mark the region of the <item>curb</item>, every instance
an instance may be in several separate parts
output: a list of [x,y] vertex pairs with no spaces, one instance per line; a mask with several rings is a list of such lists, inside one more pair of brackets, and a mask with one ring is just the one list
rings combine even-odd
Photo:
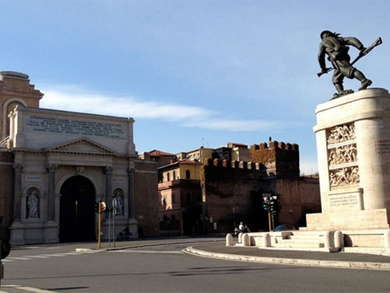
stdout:
[[390,263],[359,262],[335,261],[304,259],[282,258],[262,257],[231,254],[210,252],[193,248],[194,247],[188,247],[181,251],[187,254],[203,257],[210,258],[234,261],[271,264],[288,265],[300,266],[319,267],[333,268],[350,269],[377,270],[390,271]]

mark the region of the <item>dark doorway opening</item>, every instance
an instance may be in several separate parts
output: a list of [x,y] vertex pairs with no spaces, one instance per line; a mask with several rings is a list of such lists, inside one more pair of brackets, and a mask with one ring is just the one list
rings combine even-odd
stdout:
[[60,211],[60,233],[59,237],[61,242],[91,241],[95,240],[95,213],[94,209],[95,201],[95,189],[93,183],[85,177],[81,176],[73,176],[65,181],[61,188]]

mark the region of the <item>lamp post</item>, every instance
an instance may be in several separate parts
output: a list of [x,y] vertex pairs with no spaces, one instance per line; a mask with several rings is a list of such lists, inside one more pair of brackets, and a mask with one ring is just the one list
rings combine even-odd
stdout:
[[268,215],[268,219],[269,231],[272,231],[275,225],[275,219],[274,217],[277,213],[279,207],[278,202],[278,195],[276,194],[268,193],[264,193],[262,194],[263,202],[263,207],[266,212],[267,210]]

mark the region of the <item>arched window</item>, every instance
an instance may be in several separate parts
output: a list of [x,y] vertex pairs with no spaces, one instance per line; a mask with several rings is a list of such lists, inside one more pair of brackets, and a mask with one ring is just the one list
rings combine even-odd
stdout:
[[170,173],[168,171],[167,176],[167,180],[169,183],[170,179]]
[[32,187],[27,190],[26,195],[26,218],[40,218],[40,193],[38,189],[34,187]]
[[114,209],[114,214],[117,215],[124,215],[124,193],[122,189],[118,188],[116,189],[115,189],[113,193],[112,206]]
[[186,179],[191,179],[191,175],[190,170],[186,170]]
[[15,101],[13,101],[8,104],[5,115],[7,115],[3,118],[5,118],[5,126],[6,124],[5,132],[5,136],[9,136],[10,134],[10,119],[8,117],[9,114],[16,106],[21,105],[19,106],[24,106],[21,102]]

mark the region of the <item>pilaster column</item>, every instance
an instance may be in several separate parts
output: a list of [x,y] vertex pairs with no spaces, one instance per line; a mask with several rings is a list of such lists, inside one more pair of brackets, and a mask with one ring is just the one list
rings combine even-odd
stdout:
[[55,173],[58,166],[53,164],[47,168],[48,176],[48,208],[47,213],[49,222],[50,221],[55,221],[55,197],[56,199],[55,190]]
[[135,169],[133,168],[129,168],[128,171],[128,210],[129,218],[135,218]]
[[20,221],[21,219],[21,208],[22,188],[22,183],[23,165],[19,164],[14,164],[14,220],[16,221]]
[[113,168],[108,166],[106,166],[105,168],[104,166],[105,182],[105,192],[104,199],[108,207],[111,207],[112,203],[112,172]]

